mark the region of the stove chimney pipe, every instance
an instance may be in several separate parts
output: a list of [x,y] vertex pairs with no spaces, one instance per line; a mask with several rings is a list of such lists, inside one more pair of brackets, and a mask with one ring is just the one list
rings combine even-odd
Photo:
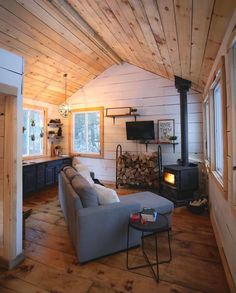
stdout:
[[187,166],[189,165],[188,142],[188,113],[187,94],[188,91],[191,86],[191,81],[186,80],[181,78],[177,76],[175,76],[175,86],[178,91],[180,94],[180,113],[181,133],[181,156],[182,164],[183,166]]

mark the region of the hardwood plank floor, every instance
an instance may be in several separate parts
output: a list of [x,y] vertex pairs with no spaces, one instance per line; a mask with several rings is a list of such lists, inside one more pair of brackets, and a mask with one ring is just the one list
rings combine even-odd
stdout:
[[[136,273],[126,270],[125,261],[125,252],[117,253],[83,265],[79,265],[69,237],[57,197],[57,188],[53,187],[38,193],[24,201],[24,206],[33,208],[33,213],[27,221],[25,247],[26,259],[18,268],[8,271],[0,270],[0,293],[71,293],[75,292],[98,293],[147,293],[151,292],[170,293],[228,293],[229,291],[210,221],[208,216],[199,216],[190,214],[186,208],[175,208],[173,219],[172,244],[173,259],[171,263],[160,265],[160,276],[161,280],[158,285],[152,277],[150,269],[138,269]],[[159,253],[163,259],[167,253],[167,239],[165,233],[159,237]],[[144,262],[139,247],[130,251],[131,261],[136,264]],[[151,259],[154,246],[152,239],[146,238],[148,249]],[[118,194],[125,195],[138,190],[119,189]]]

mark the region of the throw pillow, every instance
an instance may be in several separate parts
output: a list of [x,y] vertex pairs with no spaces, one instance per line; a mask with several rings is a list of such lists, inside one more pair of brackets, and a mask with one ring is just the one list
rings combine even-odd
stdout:
[[120,200],[115,190],[108,188],[105,187],[99,184],[94,184],[94,188],[96,191],[98,195],[98,200],[100,205],[105,205],[117,202],[120,202]]
[[83,206],[85,208],[89,207],[93,207],[98,206],[98,195],[96,191],[88,182],[84,177],[79,174],[78,175],[74,177],[71,183],[73,188],[80,198]]
[[94,183],[94,182],[91,177],[90,172],[87,166],[86,166],[82,164],[76,164],[74,167],[78,173],[86,179],[90,184],[91,185],[95,184]]
[[78,175],[78,172],[72,167],[65,167],[63,170],[65,173],[69,181],[71,182],[73,178],[77,175]]
[[80,164],[81,164],[79,158],[80,157],[74,157],[72,161],[72,166],[75,167],[75,165]]

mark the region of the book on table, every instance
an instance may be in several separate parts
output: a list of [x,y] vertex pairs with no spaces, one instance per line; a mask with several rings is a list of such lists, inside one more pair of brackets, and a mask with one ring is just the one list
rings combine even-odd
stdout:
[[142,213],[141,211],[141,216],[143,220],[150,222],[155,222],[157,219],[157,211],[155,209],[151,208],[143,208]]

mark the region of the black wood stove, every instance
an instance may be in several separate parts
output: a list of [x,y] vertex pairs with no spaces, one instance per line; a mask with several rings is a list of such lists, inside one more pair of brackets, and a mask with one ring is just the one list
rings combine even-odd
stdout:
[[193,193],[198,189],[198,165],[189,162],[188,145],[188,116],[187,93],[191,85],[191,82],[182,78],[175,76],[175,85],[177,89],[180,94],[180,107],[181,129],[181,159],[179,164],[174,165],[170,165],[164,166],[163,173],[163,182],[166,192],[171,199],[176,200],[182,200],[189,199],[193,197]]

